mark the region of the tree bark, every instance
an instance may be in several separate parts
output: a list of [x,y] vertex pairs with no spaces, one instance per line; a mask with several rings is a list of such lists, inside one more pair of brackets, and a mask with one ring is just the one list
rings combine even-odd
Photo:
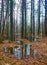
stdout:
[[47,0],[45,0],[45,34],[47,37]]
[[38,36],[40,33],[40,0],[38,2]]
[[13,0],[10,0],[10,38],[12,42],[13,40]]

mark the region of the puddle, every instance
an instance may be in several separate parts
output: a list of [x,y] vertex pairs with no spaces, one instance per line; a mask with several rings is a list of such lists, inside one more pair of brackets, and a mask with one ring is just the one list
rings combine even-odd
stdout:
[[12,54],[17,58],[19,59],[22,58],[22,51],[20,47],[16,47],[16,45],[14,48],[10,47],[4,47],[4,52],[12,55]]
[[19,47],[15,46],[14,48],[10,47],[4,47],[4,52],[7,53],[11,54],[12,56],[12,54],[17,58],[19,59],[28,57],[28,56],[32,57],[31,56],[34,58],[40,58],[41,56],[39,52],[35,49],[36,50],[32,50],[32,48],[30,44],[24,44],[24,43],[20,41],[15,41],[19,44],[24,46],[23,47],[17,46]]
[[18,40],[15,42],[21,45],[23,45],[25,44],[21,41]]
[[41,54],[35,49],[30,52],[32,53],[31,56],[36,59],[39,58],[37,59],[41,58]]
[[26,52],[26,56],[30,56],[31,49],[29,48],[31,48],[30,44],[26,44],[25,46]]
[[18,48],[14,48],[14,53],[15,57],[19,59],[22,58],[22,52],[20,47]]
[[8,53],[8,47],[5,47],[3,48],[5,53]]
[[39,42],[42,41],[38,38],[33,38],[33,41],[35,42]]

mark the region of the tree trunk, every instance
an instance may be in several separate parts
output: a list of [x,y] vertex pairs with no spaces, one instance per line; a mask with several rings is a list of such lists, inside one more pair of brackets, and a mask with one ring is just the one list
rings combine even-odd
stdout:
[[38,36],[40,33],[40,0],[38,2]]
[[45,0],[45,34],[47,37],[47,0]]
[[6,18],[7,28],[7,32],[6,30],[7,34],[7,40],[9,37],[9,0],[7,0],[6,3],[7,7],[6,12]]
[[10,38],[12,42],[13,40],[13,0],[10,0]]
[[[31,0],[31,27],[30,30],[31,28],[30,36],[31,34],[30,39],[30,40],[34,40],[35,36],[35,24],[34,13],[34,0]],[[33,35],[33,36],[32,37],[32,35]]]
[[22,28],[21,33],[22,31],[21,37],[24,38],[26,37],[26,0],[22,0]]
[[1,12],[2,10],[1,15],[1,23],[2,21],[1,25],[1,30],[2,28],[1,32],[3,36],[4,32],[4,4],[3,0],[2,1],[2,8]]

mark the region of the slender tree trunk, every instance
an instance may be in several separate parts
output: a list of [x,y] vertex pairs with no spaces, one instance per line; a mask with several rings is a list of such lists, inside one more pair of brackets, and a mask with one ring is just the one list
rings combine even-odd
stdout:
[[3,35],[3,26],[4,14],[4,9],[3,4],[3,0],[2,1],[1,12],[1,32]]
[[7,7],[6,12],[6,21],[7,25],[6,23],[7,27],[6,29],[8,30],[6,31],[7,33],[7,40],[9,37],[9,0],[7,0],[6,3]]
[[14,30],[13,28],[14,33],[13,31],[14,36],[13,34],[14,38],[14,42],[15,40],[15,33],[16,35],[15,30],[15,10],[14,13],[14,17],[13,21],[14,19],[13,26]]
[[40,0],[38,2],[38,36],[40,33]]
[[10,38],[12,42],[13,39],[13,0],[10,0]]
[[45,0],[45,34],[47,37],[47,0]]
[[26,9],[27,11],[26,4],[26,0],[25,0],[25,39],[27,35],[26,32],[26,28],[27,24],[26,23],[27,23],[26,18]]
[[21,7],[22,11],[22,25],[21,36],[23,39],[24,29],[24,11],[23,0],[22,1],[22,9]]
[[[30,39],[34,41],[35,35],[35,24],[34,13],[34,0],[31,0],[31,26],[30,30],[31,28],[31,32],[30,35],[31,33]],[[32,37],[32,35],[33,35],[33,36]]]
[[33,34],[35,37],[35,24],[34,13],[34,0],[33,1]]
[[0,21],[0,34],[1,32],[1,19]]
[[22,0],[22,31],[20,32],[22,32],[21,36],[22,38],[26,38],[26,0]]
[[32,41],[32,37],[33,31],[33,24],[32,26],[33,20],[33,0],[31,0],[31,17],[30,28],[30,41]]

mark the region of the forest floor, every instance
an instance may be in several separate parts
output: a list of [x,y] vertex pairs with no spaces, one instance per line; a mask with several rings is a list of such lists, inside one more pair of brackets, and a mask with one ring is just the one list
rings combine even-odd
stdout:
[[[14,55],[9,55],[4,52],[3,48],[6,46],[15,47],[13,46],[17,46],[19,45],[15,44],[17,42],[11,42],[11,43],[7,40],[3,41],[3,44],[0,44],[0,65],[47,65],[47,38],[45,37],[46,38],[42,38],[40,42],[31,42],[32,48],[33,49],[37,50],[41,56],[40,58],[36,58],[32,57],[33,56],[23,59],[18,59],[13,56]],[[27,41],[26,39],[25,41]]]

